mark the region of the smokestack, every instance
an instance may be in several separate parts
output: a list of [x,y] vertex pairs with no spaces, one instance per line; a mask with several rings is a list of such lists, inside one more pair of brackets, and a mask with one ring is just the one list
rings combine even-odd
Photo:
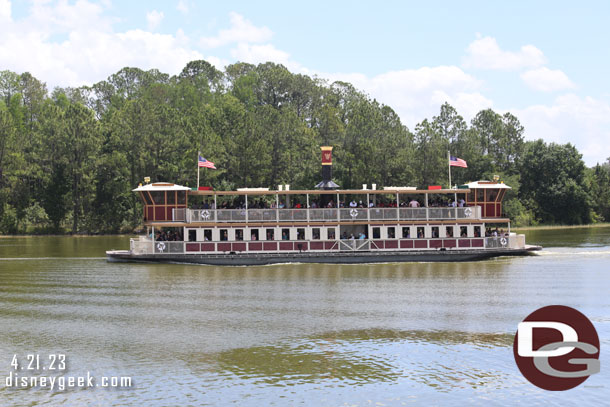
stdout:
[[338,185],[332,181],[332,146],[321,146],[322,156],[322,181],[316,185],[316,188],[328,190],[340,188]]

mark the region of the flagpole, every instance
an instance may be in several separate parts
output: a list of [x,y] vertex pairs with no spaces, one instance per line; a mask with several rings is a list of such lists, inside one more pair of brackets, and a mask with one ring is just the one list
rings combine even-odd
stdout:
[[448,165],[449,183],[449,189],[451,189],[451,164],[450,151],[448,151],[448,155],[447,157],[448,161]]
[[198,151],[197,162],[197,190],[199,190],[200,180],[200,173],[199,158],[202,152]]

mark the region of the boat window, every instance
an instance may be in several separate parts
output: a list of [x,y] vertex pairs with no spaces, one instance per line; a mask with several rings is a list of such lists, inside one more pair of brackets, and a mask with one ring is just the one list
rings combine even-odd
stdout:
[[327,239],[330,240],[334,240],[336,239],[335,230],[334,228],[328,228],[327,231]]
[[506,190],[501,190],[499,193],[497,201],[500,202],[503,200]]
[[177,194],[177,203],[180,204],[185,204],[186,202],[186,191],[178,191]]
[[477,189],[477,202],[484,202],[484,196],[485,190],[483,189]]
[[320,229],[318,228],[313,228],[312,231],[312,240],[320,240]]
[[167,191],[167,204],[175,204],[175,199],[176,191]]
[[498,193],[498,189],[489,189],[487,192],[487,201],[489,201],[493,202],[496,200]]
[[417,238],[424,238],[425,236],[425,232],[424,227],[417,227]]
[[439,227],[437,226],[433,226],[431,229],[431,237],[434,238],[438,238],[439,236]]
[[387,237],[390,239],[394,239],[395,237],[395,227],[388,227],[387,230]]
[[165,192],[163,191],[151,191],[150,193],[152,197],[155,204],[160,205],[164,204],[165,200]]
[[465,226],[461,226],[460,229],[460,237],[467,237],[467,227]]
[[290,230],[286,228],[284,229],[282,229],[282,240],[290,240]]
[[145,204],[150,205],[154,204],[149,194],[145,191],[146,192],[141,192],[141,196],[145,203]]
[[297,231],[297,240],[305,240],[305,229],[303,228],[298,228]]
[[251,241],[258,241],[259,239],[259,230],[257,229],[251,229],[250,232]]
[[188,230],[188,241],[194,241],[198,240],[196,238],[196,232],[198,231],[190,229],[192,230]]
[[468,195],[467,201],[471,203],[474,202],[475,202],[475,195],[474,190],[472,190],[468,193],[467,197]]
[[274,240],[274,229],[267,229],[266,232],[266,240]]
[[410,227],[402,227],[402,237],[405,238],[410,238]]
[[380,239],[380,228],[378,227],[373,227],[372,231],[373,239]]
[[212,230],[210,229],[205,229],[204,232],[204,241],[211,241],[212,239]]
[[453,226],[446,226],[446,237],[453,237],[454,233]]
[[235,240],[238,241],[243,241],[243,229],[235,229]]
[[228,233],[227,229],[220,229],[220,240],[223,241],[227,241],[228,239]]
[[481,237],[481,227],[479,226],[474,226],[474,237]]

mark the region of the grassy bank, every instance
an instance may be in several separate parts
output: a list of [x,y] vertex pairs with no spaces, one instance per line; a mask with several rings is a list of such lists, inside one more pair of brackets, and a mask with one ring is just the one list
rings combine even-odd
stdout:
[[543,225],[520,227],[511,227],[511,231],[520,232],[520,231],[537,230],[563,229],[586,228],[610,227],[610,223],[606,222],[602,223],[598,223],[585,225]]

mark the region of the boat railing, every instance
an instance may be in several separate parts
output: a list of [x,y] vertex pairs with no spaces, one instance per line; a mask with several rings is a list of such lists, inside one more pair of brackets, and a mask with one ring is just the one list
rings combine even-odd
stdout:
[[507,249],[525,249],[525,235],[521,234],[511,234],[509,235],[499,236],[485,237],[485,247],[489,249],[500,249],[498,248]]
[[344,240],[340,240],[338,248],[340,251],[366,251],[370,250],[370,241],[361,239],[346,239]]
[[130,239],[130,250],[132,254],[149,254],[153,253],[153,249],[152,240],[141,235],[138,239]]
[[219,222],[246,222],[246,213],[247,213],[245,209],[222,209],[220,210],[216,210],[216,220]]
[[337,208],[315,208],[313,209],[309,209],[309,221],[337,221]]
[[153,247],[155,254],[169,254],[184,253],[184,241],[155,241]]
[[423,220],[427,219],[427,208],[400,208],[399,210],[400,220],[406,219],[413,220]]
[[185,222],[186,220],[186,209],[184,208],[172,208],[172,220],[174,221]]
[[368,220],[367,208],[345,208],[339,210],[340,214],[340,220],[344,221],[347,220]]
[[280,222],[304,221],[307,221],[307,209],[278,209],[278,218]]
[[381,208],[377,207],[367,208],[323,208],[301,209],[201,209],[174,209],[174,220],[190,223],[207,222],[290,222],[323,221],[331,222],[344,221],[393,220],[440,220],[463,219],[481,219],[481,206],[459,207]]

